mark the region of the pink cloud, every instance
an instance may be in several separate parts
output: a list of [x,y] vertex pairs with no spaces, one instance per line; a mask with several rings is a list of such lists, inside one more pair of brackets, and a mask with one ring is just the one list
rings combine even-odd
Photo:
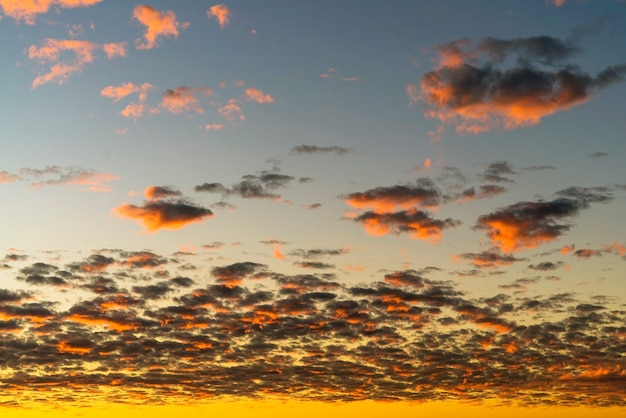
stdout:
[[223,129],[224,125],[222,124],[206,124],[204,127],[205,130],[209,130],[218,131],[222,129]]
[[179,34],[179,28],[184,29],[190,25],[187,23],[178,23],[175,13],[171,11],[161,12],[147,5],[137,5],[133,12],[133,18],[140,22],[142,25],[146,26],[146,30],[143,36],[146,42],[142,43],[140,39],[136,40],[137,49],[150,49],[158,47],[157,39],[163,37],[172,37],[176,38]]
[[218,113],[228,121],[233,121],[238,118],[241,122],[245,120],[245,115],[243,115],[242,110],[238,103],[238,100],[234,99],[229,99],[228,104],[223,106],[218,109]]
[[21,178],[17,175],[12,174],[7,172],[8,171],[0,171],[0,184],[7,184],[15,182],[21,180]]
[[222,4],[218,4],[211,7],[207,12],[207,17],[210,18],[215,17],[217,20],[221,28],[223,28],[228,25],[230,21],[231,13],[229,9],[226,5]]
[[49,39],[44,39],[43,46],[39,47],[32,45],[28,50],[28,55],[29,59],[37,60],[42,63],[52,62],[53,63],[60,61],[62,53],[67,51],[74,54],[74,58],[68,62],[64,63],[61,62],[53,65],[48,73],[39,76],[32,82],[32,89],[50,82],[57,82],[62,85],[73,74],[82,71],[86,64],[94,62],[93,52],[99,46],[89,41]]
[[64,8],[87,7],[101,2],[103,0],[0,0],[0,6],[3,10],[5,15],[11,17],[17,21],[23,20],[27,24],[32,26],[35,22],[36,15],[47,13],[52,6],[60,8]]
[[111,59],[115,57],[126,57],[126,42],[121,42],[119,43],[108,43],[103,45],[102,47],[106,54],[108,59]]
[[173,90],[167,89],[163,94],[162,100],[159,106],[172,113],[181,113],[184,111],[194,111],[201,114],[205,112],[200,106],[196,94],[197,93],[207,96],[213,95],[213,91],[207,87],[193,88],[191,87],[181,86]]
[[269,94],[265,94],[262,90],[254,88],[249,88],[245,90],[245,100],[260,103],[274,103],[274,98]]

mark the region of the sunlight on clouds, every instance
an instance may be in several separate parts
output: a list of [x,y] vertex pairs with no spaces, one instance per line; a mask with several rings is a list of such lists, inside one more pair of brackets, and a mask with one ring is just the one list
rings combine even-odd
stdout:
[[188,27],[189,23],[178,23],[175,13],[171,11],[161,12],[147,5],[137,5],[133,11],[133,17],[147,28],[144,34],[145,43],[139,39],[135,41],[138,49],[152,49],[159,46],[158,42],[159,38],[170,37],[178,38],[179,33],[179,29],[184,29]]
[[226,5],[222,4],[217,4],[210,7],[207,13],[208,18],[215,17],[219,24],[222,29],[230,23],[231,13],[229,9]]

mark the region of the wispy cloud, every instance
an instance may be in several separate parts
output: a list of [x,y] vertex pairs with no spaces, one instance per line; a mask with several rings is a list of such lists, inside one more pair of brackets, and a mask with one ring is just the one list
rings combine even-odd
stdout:
[[345,155],[349,153],[349,150],[346,148],[338,146],[329,146],[307,145],[302,144],[294,147],[290,150],[290,154],[296,154],[294,155],[303,154],[328,154]]
[[[94,57],[94,50],[98,48],[97,44],[88,41],[72,40],[45,39],[41,47],[33,45],[28,48],[28,57],[41,63],[55,63],[50,67],[49,72],[35,78],[32,84],[33,89],[50,82],[56,82],[61,85],[68,80],[71,75],[81,72],[87,64],[93,63]],[[73,58],[66,62],[60,62],[62,53],[67,51],[73,54]]]
[[97,192],[109,192],[110,188],[105,183],[120,179],[118,176],[108,173],[101,173],[94,170],[80,167],[48,166],[42,169],[28,168],[22,168],[16,173],[9,173],[5,171],[0,172],[0,184],[4,184],[21,181],[29,182],[30,188],[40,188],[46,186],[65,185],[78,186],[82,189]]
[[172,113],[181,113],[185,111],[194,111],[201,114],[204,113],[204,109],[200,105],[196,95],[199,94],[206,96],[212,95],[213,91],[207,87],[198,87],[198,88],[183,86],[181,86],[173,90],[169,89],[164,92],[162,96],[162,100],[159,106],[164,109]]

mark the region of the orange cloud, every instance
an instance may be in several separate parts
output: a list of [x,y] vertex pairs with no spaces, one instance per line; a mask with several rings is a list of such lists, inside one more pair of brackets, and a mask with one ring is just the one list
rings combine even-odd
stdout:
[[119,43],[108,43],[103,45],[102,47],[106,54],[108,59],[111,59],[115,57],[126,57],[126,42],[121,42]]
[[377,213],[382,213],[389,212],[398,208],[405,209],[409,209],[413,207],[422,207],[429,208],[436,207],[440,201],[440,191],[433,183],[426,179],[422,179],[414,185],[399,185],[388,187],[378,187],[362,192],[352,193],[344,197],[344,202],[353,207],[361,209],[371,208]]
[[147,5],[137,5],[133,11],[133,18],[140,22],[142,25],[146,26],[146,30],[143,36],[146,41],[142,43],[138,38],[136,42],[137,49],[151,49],[159,46],[157,40],[163,37],[172,37],[176,38],[179,34],[179,28],[184,29],[190,24],[186,23],[178,23],[175,13],[171,11],[161,12]]
[[139,99],[141,102],[145,101],[148,91],[154,88],[154,86],[148,83],[144,83],[141,85],[137,85],[130,83],[125,83],[118,86],[108,86],[102,89],[100,93],[102,96],[113,99],[115,103],[127,96],[131,94],[138,93],[139,95]]
[[168,89],[164,92],[160,106],[171,113],[181,113],[184,111],[188,111],[193,110],[201,115],[204,111],[200,106],[197,98],[194,94],[199,93],[209,97],[214,92],[208,87],[193,88],[191,87],[181,86],[173,90]]
[[17,21],[23,20],[26,24],[31,25],[35,24],[35,19],[38,14],[43,14],[48,12],[51,6],[55,6],[59,8],[70,8],[91,6],[102,1],[103,0],[0,0],[0,6],[3,10],[5,15],[11,17]]
[[392,233],[398,234],[403,233],[407,233],[414,239],[420,239],[435,242],[440,240],[443,229],[455,226],[460,223],[451,219],[439,220],[434,218],[427,212],[412,208],[408,210],[399,212],[389,213],[366,212],[353,219],[362,224],[368,234],[376,236],[380,236]]
[[203,221],[205,219],[213,216],[213,213],[208,209],[190,204],[183,201],[150,201],[141,206],[127,204],[116,207],[113,211],[117,216],[137,221],[145,226],[146,231],[150,232],[154,232],[164,228],[176,230],[192,223]]
[[[475,134],[496,128],[513,129],[538,124],[542,118],[586,102],[591,95],[610,84],[622,81],[626,74],[626,66],[620,65],[607,68],[594,77],[563,62],[581,49],[576,45],[546,36],[507,40],[488,38],[484,39],[472,49],[468,40],[455,41],[438,47],[440,65],[422,77],[419,95],[412,84],[406,89],[411,102],[419,100],[425,103],[424,115],[428,118],[437,119],[444,125],[453,124],[459,134]],[[530,64],[504,69],[497,67],[509,57],[516,57]]]
[[245,97],[247,101],[252,101],[258,103],[274,103],[274,98],[269,94],[265,94],[262,90],[254,88],[249,88],[245,90]]
[[39,60],[41,63],[52,62],[58,62],[61,58],[62,52],[68,51],[74,53],[74,59],[64,63],[53,64],[48,73],[36,77],[32,84],[32,89],[53,81],[62,84],[73,74],[82,71],[86,64],[92,63],[94,58],[93,53],[98,45],[88,41],[49,39],[44,40],[43,46],[39,47],[32,45],[28,50],[28,55],[29,59]]
[[217,20],[221,28],[223,28],[228,25],[230,21],[231,13],[229,9],[226,5],[222,4],[218,4],[209,8],[207,12],[207,17],[210,18],[215,17]]
[[205,130],[209,130],[218,131],[222,129],[223,129],[224,125],[222,124],[206,124],[204,127]]

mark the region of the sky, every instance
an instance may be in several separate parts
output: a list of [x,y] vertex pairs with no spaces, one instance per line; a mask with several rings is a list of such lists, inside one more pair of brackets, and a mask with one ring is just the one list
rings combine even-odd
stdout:
[[308,0],[225,1],[0,0],[0,119],[0,409],[8,417],[209,414],[240,416],[411,416],[426,414],[478,416],[613,417],[626,412],[626,242],[623,217],[626,212],[626,117],[626,2],[615,0],[422,1]]

